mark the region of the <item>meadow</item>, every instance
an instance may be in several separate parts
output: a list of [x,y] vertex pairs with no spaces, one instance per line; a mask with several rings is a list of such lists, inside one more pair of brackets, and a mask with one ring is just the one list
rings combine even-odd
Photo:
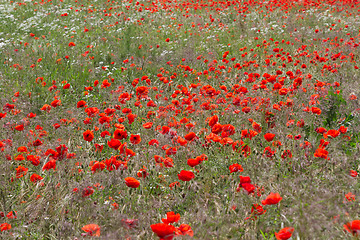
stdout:
[[360,5],[357,1],[319,0],[288,1],[284,0],[257,1],[173,0],[138,1],[134,0],[3,0],[0,4],[0,239],[164,239],[357,239],[360,235],[360,186],[358,173],[360,169],[360,69]]

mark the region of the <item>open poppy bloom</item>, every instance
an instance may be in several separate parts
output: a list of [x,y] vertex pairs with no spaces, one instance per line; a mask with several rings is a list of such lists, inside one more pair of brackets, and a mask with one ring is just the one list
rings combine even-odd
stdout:
[[88,130],[83,133],[84,140],[89,142],[93,140],[94,136],[94,133],[90,130]]
[[265,200],[262,201],[262,204],[265,205],[274,205],[278,203],[282,200],[282,198],[279,193],[270,193]]
[[270,133],[266,133],[264,136],[265,140],[269,142],[273,140],[275,136],[275,134]]
[[229,166],[230,173],[237,172],[242,172],[243,170],[242,166],[239,164],[236,163]]
[[100,229],[99,225],[95,224],[90,224],[86,225],[81,229],[87,233],[85,234],[81,234],[84,236],[88,235],[89,236],[100,236]]
[[163,223],[168,224],[175,223],[173,222],[178,222],[180,219],[180,214],[176,214],[173,212],[167,212],[167,218],[164,218],[162,219]]
[[182,170],[178,176],[179,180],[185,181],[189,181],[193,179],[195,177],[194,173],[190,171]]
[[140,182],[134,178],[132,177],[129,177],[125,178],[125,183],[128,187],[133,188],[138,188],[140,186]]
[[277,233],[275,233],[275,235],[276,239],[281,240],[286,240],[290,238],[291,237],[294,230],[295,229],[291,227],[287,227],[282,229]]
[[188,236],[193,237],[193,231],[189,225],[187,224],[182,224],[177,228],[176,229],[176,233],[174,234],[179,235],[190,235]]
[[172,240],[174,237],[174,233],[176,229],[174,226],[163,223],[157,223],[159,224],[155,224],[151,225],[151,228],[154,233],[161,239],[159,240]]
[[141,142],[141,138],[140,135],[134,135],[132,134],[130,138],[130,142],[135,145],[140,143]]
[[1,225],[0,223],[0,228],[1,232],[6,230],[10,230],[11,229],[11,225],[7,223],[2,223]]
[[360,220],[355,220],[353,221],[348,223],[344,225],[344,230],[345,230],[355,236],[358,236],[360,232]]

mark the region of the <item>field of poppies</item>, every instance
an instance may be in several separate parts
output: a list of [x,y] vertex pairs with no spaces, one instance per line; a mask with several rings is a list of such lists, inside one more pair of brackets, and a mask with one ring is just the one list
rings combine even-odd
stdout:
[[234,0],[230,1],[202,0],[117,0],[7,0],[0,3],[0,239],[7,239],[237,239],[356,239],[360,233],[360,193],[359,189],[360,151],[360,5],[357,1],[317,0]]

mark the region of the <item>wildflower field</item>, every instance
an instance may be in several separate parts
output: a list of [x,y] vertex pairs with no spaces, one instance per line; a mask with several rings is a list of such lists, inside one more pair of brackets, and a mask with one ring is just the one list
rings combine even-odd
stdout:
[[7,239],[231,239],[357,239],[360,235],[360,186],[358,173],[360,169],[360,5],[357,1],[317,0],[290,1],[286,0],[259,1],[255,0],[161,0],[147,1],[125,0],[5,0],[0,3],[0,239]]

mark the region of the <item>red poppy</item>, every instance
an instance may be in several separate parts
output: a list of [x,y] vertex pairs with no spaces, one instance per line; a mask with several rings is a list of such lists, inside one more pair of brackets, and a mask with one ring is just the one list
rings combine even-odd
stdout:
[[196,158],[194,159],[189,159],[188,158],[187,163],[190,167],[194,167],[200,164],[202,161],[200,158]]
[[230,173],[237,172],[242,172],[243,170],[243,169],[241,165],[237,163],[233,164],[229,166]]
[[321,114],[321,109],[316,107],[312,107],[311,109],[312,113],[319,115]]
[[99,162],[97,160],[91,167],[91,171],[94,173],[99,169],[101,172],[105,167],[106,166],[104,162]]
[[91,186],[87,186],[89,187],[84,188],[82,192],[82,197],[87,197],[93,194],[94,192],[94,190]]
[[177,228],[176,229],[176,235],[190,235],[188,236],[193,237],[193,231],[189,225],[187,224],[182,224]]
[[219,116],[216,115],[212,116],[209,120],[209,126],[212,127],[218,122],[218,117]]
[[350,175],[353,177],[357,177],[358,174],[357,171],[354,170],[350,170]]
[[190,171],[182,170],[178,176],[179,180],[185,181],[189,181],[193,179],[195,177],[194,173]]
[[191,141],[195,138],[197,137],[195,133],[193,132],[191,132],[184,136],[184,137],[187,141]]
[[294,228],[290,227],[287,227],[282,229],[277,233],[275,233],[275,235],[276,239],[281,240],[285,240],[289,239],[292,235],[293,231],[294,233]]
[[257,215],[261,215],[265,213],[267,211],[265,210],[264,210],[262,206],[258,204],[254,204],[251,209],[251,213]]
[[167,153],[165,154],[170,156],[171,155],[175,155],[177,152],[177,148],[175,147],[171,147],[167,149],[166,149],[165,153]]
[[43,166],[42,170],[47,170],[54,169],[55,171],[56,165],[56,161],[53,159],[52,159]]
[[211,133],[217,134],[221,132],[222,130],[222,125],[218,123],[217,123],[213,125],[211,131],[213,132]]
[[177,140],[178,143],[182,146],[183,146],[187,145],[187,141],[181,137],[179,136]]
[[77,103],[77,108],[78,108],[86,107],[86,102],[83,100],[79,101]]
[[107,143],[109,147],[114,149],[117,150],[121,145],[122,144],[119,140],[112,138],[111,140],[107,142]]
[[262,201],[262,204],[265,205],[274,205],[278,203],[282,200],[282,198],[279,193],[270,193],[265,200]]
[[275,134],[270,133],[266,133],[264,136],[265,139],[267,139],[265,140],[269,142],[273,140],[275,136]]
[[35,173],[30,176],[30,181],[35,183],[36,182],[41,181],[43,178],[37,174],[36,175]]
[[16,170],[16,178],[20,178],[27,174],[28,170],[29,169],[25,167],[21,165],[17,167]]
[[73,42],[71,42],[67,45],[69,45],[69,47],[71,47],[75,46],[75,43]]
[[5,216],[9,219],[17,219],[17,211],[11,211]]
[[128,134],[127,133],[124,129],[117,129],[114,131],[113,138],[116,139],[121,140],[127,138]]
[[135,135],[131,134],[130,138],[130,142],[135,145],[140,143],[141,142],[141,138],[140,135]]
[[24,129],[24,125],[22,124],[20,125],[15,126],[15,130],[19,131],[23,131]]
[[7,223],[2,223],[1,225],[0,223],[0,228],[1,232],[6,230],[10,230],[11,229],[11,225]]
[[84,140],[89,142],[93,140],[94,139],[94,135],[93,131],[89,130],[85,131],[83,134]]
[[37,147],[35,146],[41,146],[43,143],[41,140],[37,139],[33,142],[33,146]]
[[322,148],[318,148],[318,150],[317,148],[314,154],[314,157],[318,157],[320,158],[327,159],[328,157],[328,151]]
[[174,226],[163,223],[157,223],[159,224],[155,224],[151,225],[151,228],[154,233],[161,239],[159,240],[172,240],[174,237],[174,233],[176,229]]
[[125,183],[128,187],[133,188],[138,188],[140,186],[140,182],[134,178],[132,177],[129,177],[125,178]]
[[330,130],[326,133],[326,136],[332,136],[330,137],[335,138],[340,135],[340,131],[332,129]]
[[162,218],[163,223],[167,224],[171,224],[172,223],[177,222],[179,221],[181,216],[177,213],[176,215],[174,212],[167,212],[167,218]]
[[144,123],[143,126],[145,129],[150,129],[152,127],[153,123],[151,122],[146,122],[148,123]]
[[360,220],[355,220],[353,221],[348,223],[344,225],[344,230],[345,230],[355,236],[358,236],[360,232]]
[[132,124],[137,116],[137,115],[131,113],[127,115],[127,117],[130,125],[131,124]]
[[100,226],[96,224],[90,224],[83,226],[82,230],[86,232],[87,234],[85,235],[94,236],[100,236]]

